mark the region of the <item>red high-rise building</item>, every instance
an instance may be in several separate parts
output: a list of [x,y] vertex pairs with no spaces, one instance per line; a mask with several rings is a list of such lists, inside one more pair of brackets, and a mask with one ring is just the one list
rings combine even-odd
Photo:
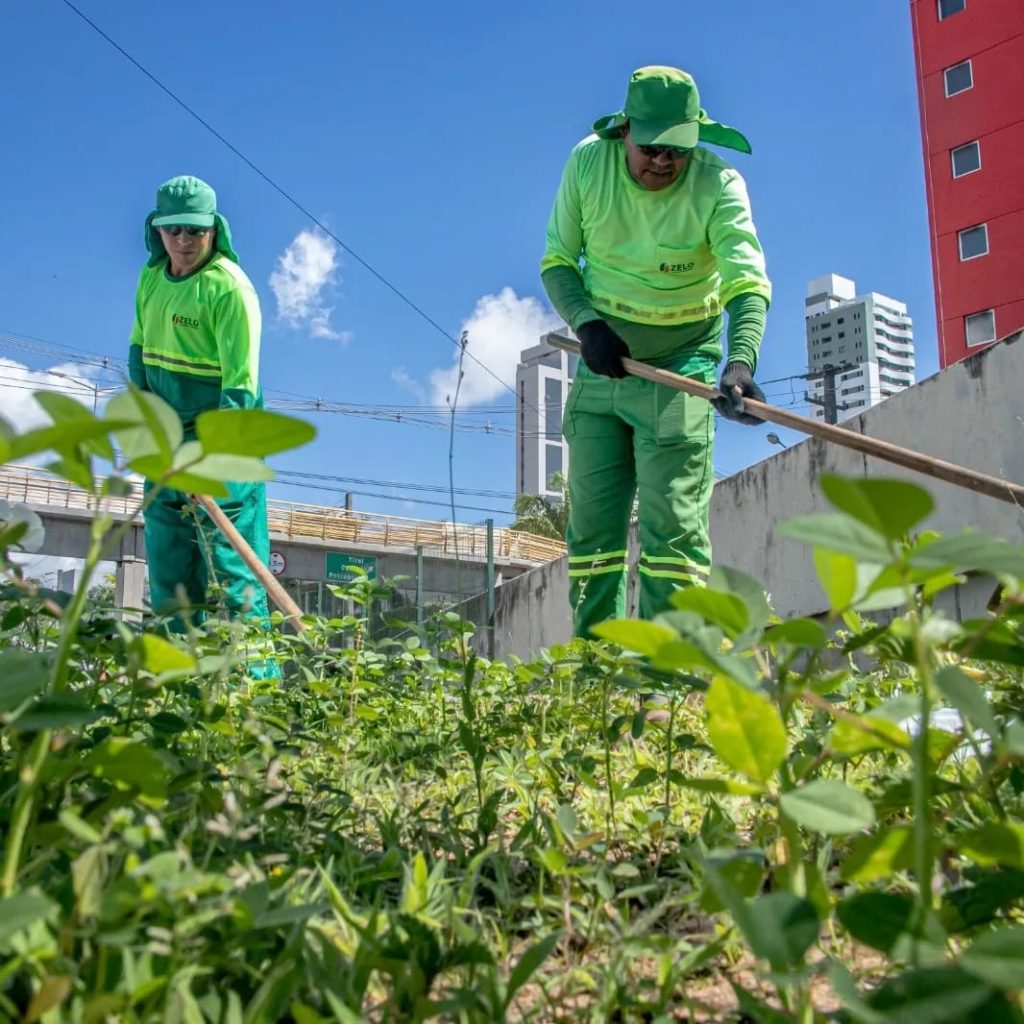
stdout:
[[910,0],[922,129],[938,325],[940,366],[944,367],[993,341],[1024,327],[1024,0]]

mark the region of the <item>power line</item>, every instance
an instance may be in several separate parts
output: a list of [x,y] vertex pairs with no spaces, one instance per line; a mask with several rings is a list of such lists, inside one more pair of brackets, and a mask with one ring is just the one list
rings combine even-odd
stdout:
[[[268,407],[282,411],[324,413],[345,415],[385,422],[393,422],[436,429],[449,429],[450,408],[439,406],[375,405],[338,401],[267,388]],[[127,375],[127,363],[122,360],[70,346],[60,346],[37,339],[0,331],[0,348],[98,368],[108,374],[116,372],[123,377]],[[457,431],[510,436],[515,432],[513,427],[460,422],[455,425]],[[516,412],[512,407],[482,408],[464,411],[459,415],[477,417],[495,412]],[[79,394],[70,386],[43,385],[41,381],[37,386],[64,393]],[[18,382],[5,385],[13,389],[36,390],[21,378],[8,378]],[[59,371],[26,367],[26,373],[60,375]],[[116,390],[121,383],[110,382],[113,386],[105,390]],[[97,382],[103,384],[109,382],[96,377]],[[96,389],[88,386],[88,393],[93,394]],[[268,396],[283,395],[279,400]]]
[[[448,486],[346,477],[342,476],[300,471],[278,470],[277,477],[288,477],[347,484],[381,487],[398,487],[415,491],[448,494],[450,489]],[[516,497],[513,492],[460,488],[456,488],[457,494],[491,498],[510,499]]]
[[[282,480],[273,481],[285,486],[300,487],[306,487],[310,489],[343,494],[355,494],[396,502],[404,502],[442,507],[448,509],[452,507],[448,501],[438,501],[434,499],[406,497],[366,491],[335,487],[323,484],[307,484],[296,481]],[[502,515],[513,515],[509,509],[496,509],[456,503],[454,508],[471,511],[476,511]]]
[[[265,172],[128,52],[69,0],[63,0],[64,4],[158,87],[162,91],[206,129],[288,202],[332,239],[367,271],[455,346],[461,347],[463,343],[445,329],[422,308],[344,242],[286,190]],[[471,353],[465,352],[466,355],[504,388],[518,398],[515,388],[507,383]]]

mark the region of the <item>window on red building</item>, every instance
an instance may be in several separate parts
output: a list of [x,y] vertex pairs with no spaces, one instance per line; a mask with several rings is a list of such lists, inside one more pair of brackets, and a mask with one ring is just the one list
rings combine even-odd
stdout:
[[987,229],[986,223],[958,231],[958,238],[960,257],[961,261],[967,260],[986,255],[989,251]]
[[938,19],[942,20],[964,10],[966,6],[966,0],[938,0]]
[[974,88],[972,63],[969,59],[944,70],[945,94],[947,98]]
[[974,346],[994,341],[996,336],[994,311],[990,309],[969,315],[965,319],[965,329],[966,345]]
[[973,141],[951,150],[952,172],[954,178],[958,178],[981,169],[980,145],[978,141]]

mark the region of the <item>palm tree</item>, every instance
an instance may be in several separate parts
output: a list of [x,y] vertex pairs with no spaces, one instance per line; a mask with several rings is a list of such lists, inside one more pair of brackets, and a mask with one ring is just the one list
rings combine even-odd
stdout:
[[564,540],[569,510],[569,500],[565,477],[562,473],[555,473],[550,477],[548,490],[560,493],[555,497],[533,494],[521,494],[516,497],[514,505],[515,520],[509,529],[545,537]]

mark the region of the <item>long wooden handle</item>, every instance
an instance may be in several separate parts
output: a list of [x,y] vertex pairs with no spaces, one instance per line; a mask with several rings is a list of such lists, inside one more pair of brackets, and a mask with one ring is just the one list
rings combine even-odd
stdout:
[[[844,428],[782,410],[752,399],[744,399],[744,410],[761,420],[790,428],[953,484],[1024,508],[1024,486],[986,474]],[[717,388],[677,373],[626,358],[622,363],[631,374],[710,401],[721,394]],[[579,343],[562,335],[552,333],[547,335],[547,342],[553,346],[577,354],[581,351]]]
[[252,571],[263,585],[272,601],[286,615],[286,619],[300,632],[306,630],[307,626],[302,621],[302,611],[287,592],[254,552],[251,547],[224,512],[211,497],[204,495],[192,495],[192,500],[198,503],[207,513],[235,551]]

